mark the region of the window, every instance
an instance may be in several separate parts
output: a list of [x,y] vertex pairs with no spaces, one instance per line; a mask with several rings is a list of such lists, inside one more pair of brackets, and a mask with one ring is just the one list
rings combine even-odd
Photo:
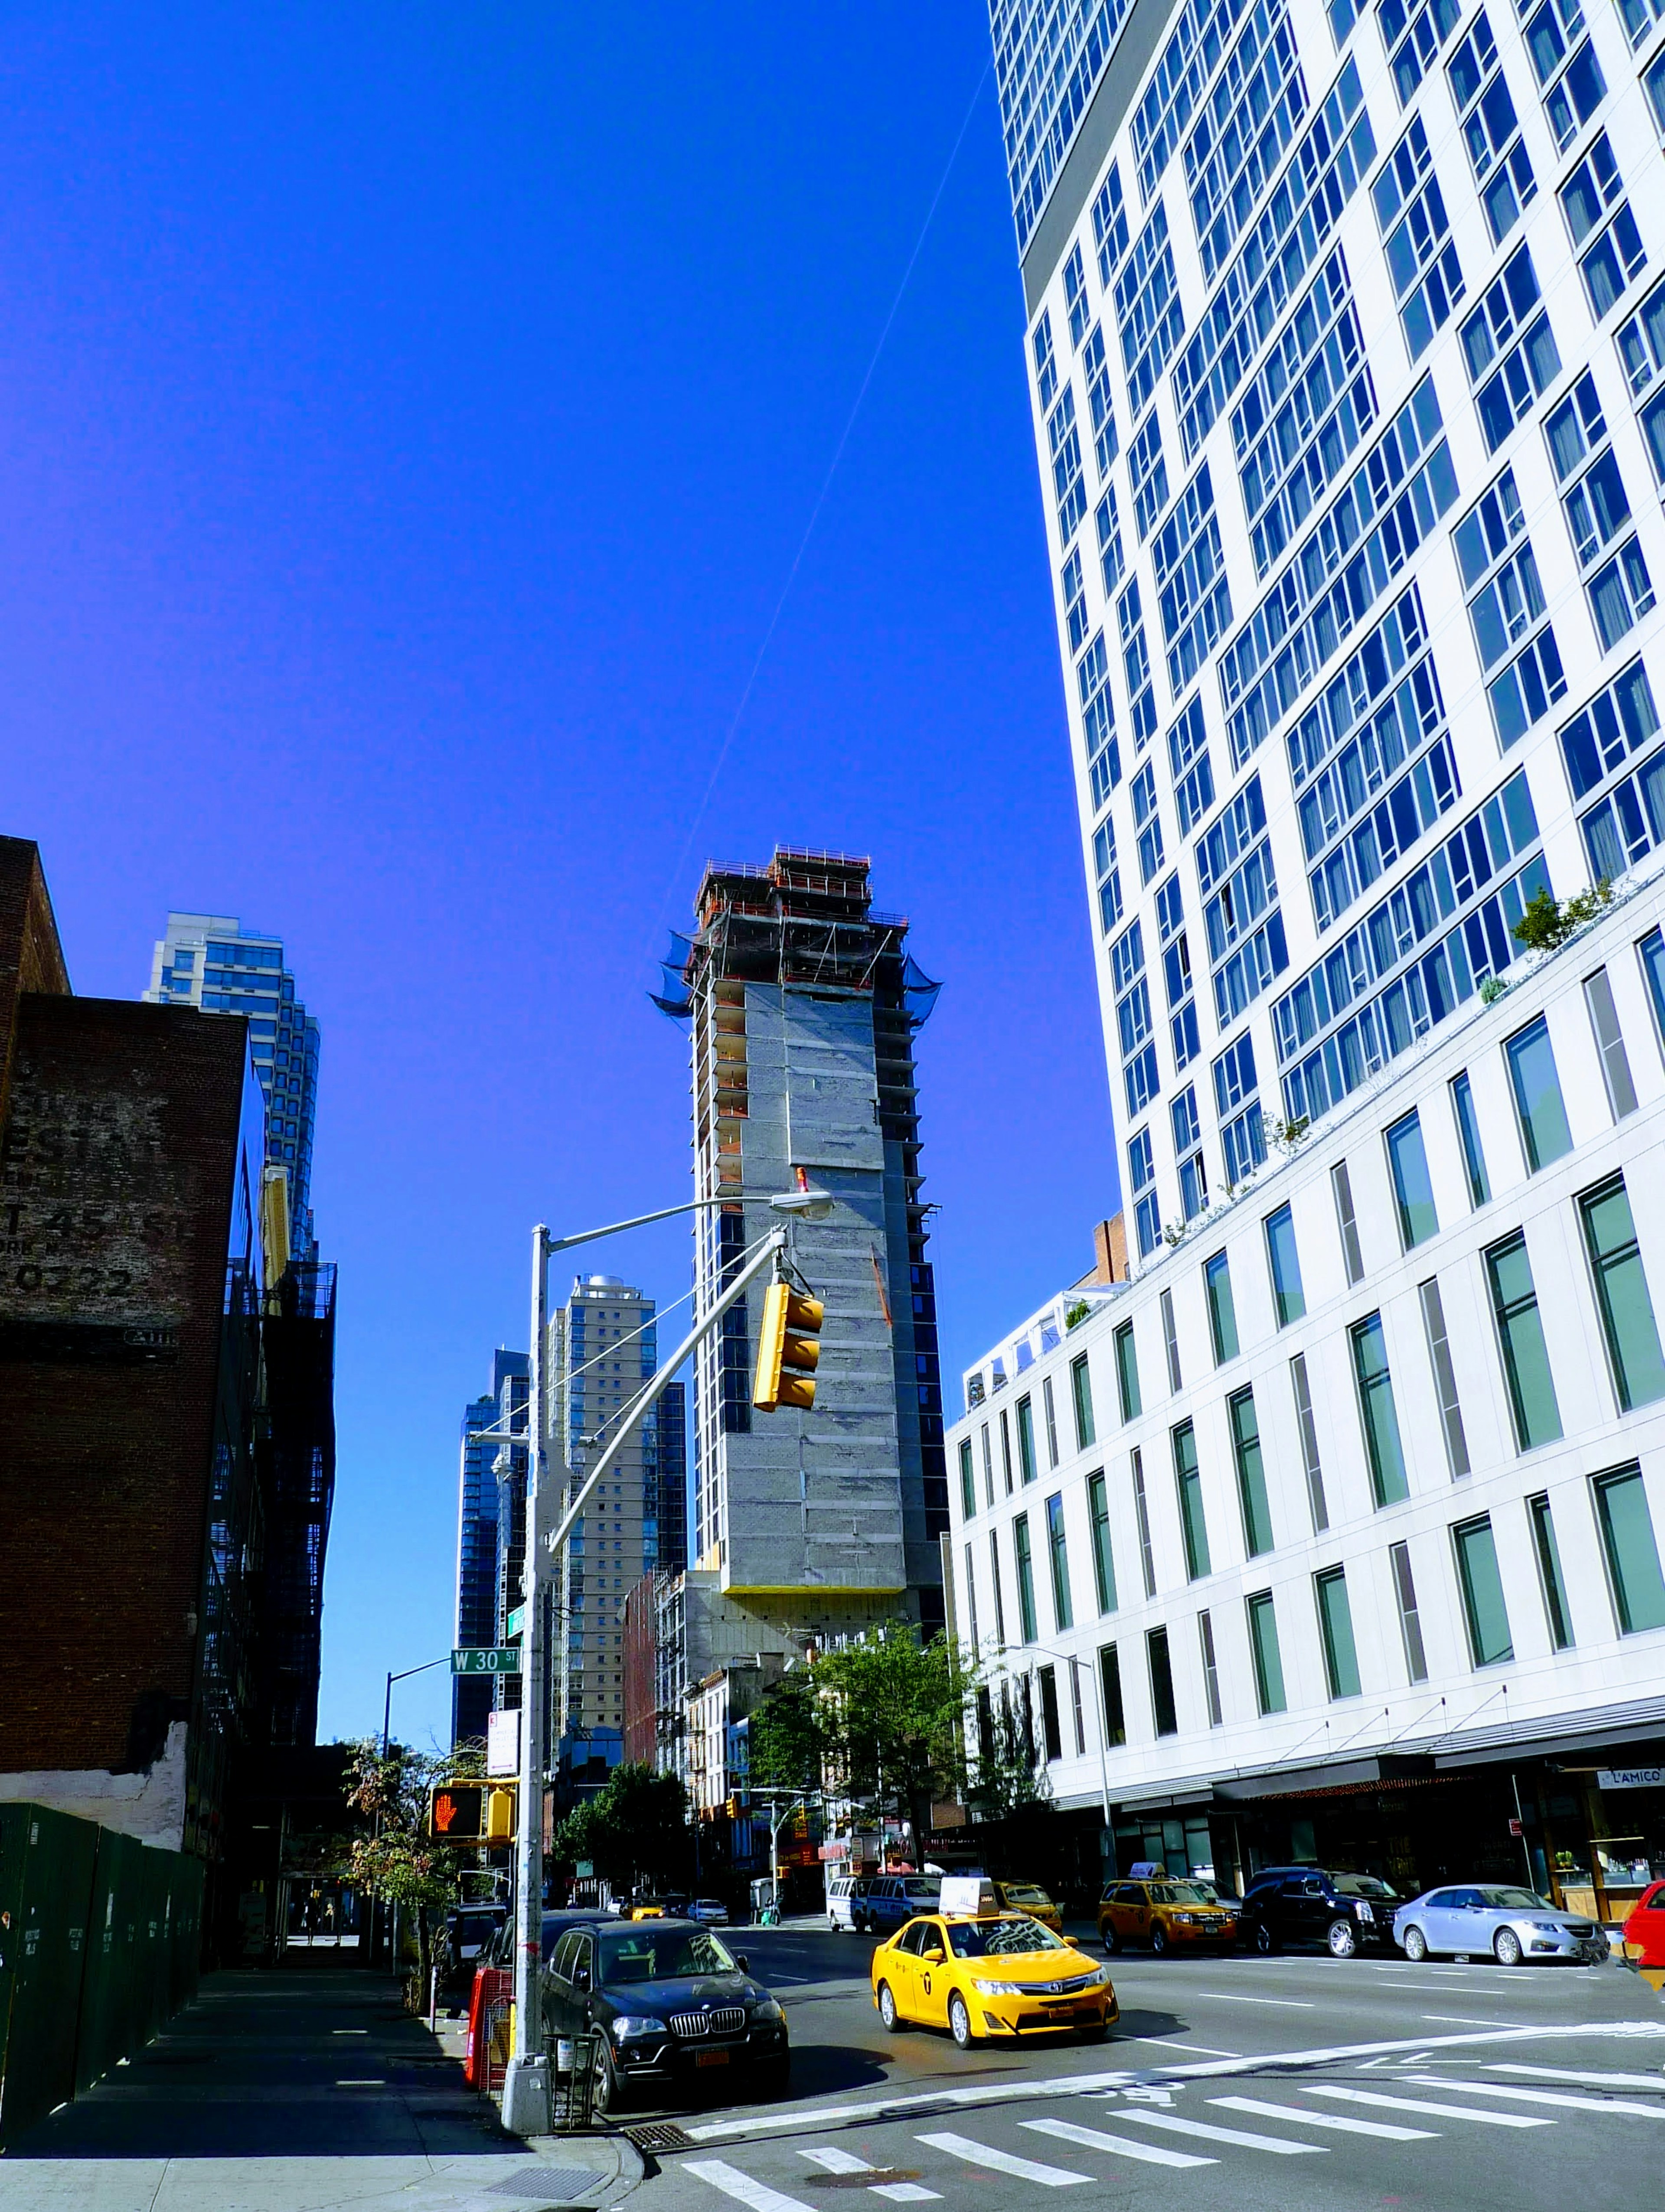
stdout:
[[1073,385],[1066,381],[1058,401],[1048,417],[1047,428],[1060,543],[1069,544],[1087,509],[1087,488],[1076,415]]
[[1205,1261],[1204,1272],[1215,1361],[1217,1367],[1237,1358],[1239,1347],[1228,1260],[1223,1250]]
[[1615,1122],[1636,1110],[1638,1102],[1607,971],[1603,967],[1584,980],[1583,991],[1602,1067],[1604,1083]]
[[1303,1316],[1306,1310],[1290,1207],[1286,1204],[1266,1219],[1265,1229],[1268,1261],[1277,1323],[1280,1328]]
[[1619,1407],[1624,1413],[1665,1396],[1665,1364],[1623,1176],[1619,1176],[1580,1197],[1578,1203]]
[[1116,1611],[1118,1600],[1110,1533],[1107,1485],[1104,1472],[1099,1469],[1089,1476],[1088,1490],[1096,1599],[1101,1615]]
[[1076,1445],[1079,1449],[1089,1449],[1095,1441],[1092,1391],[1088,1357],[1084,1352],[1071,1362],[1070,1375]]
[[1207,1577],[1211,1571],[1202,1489],[1192,1424],[1187,1421],[1173,1430],[1173,1451],[1188,1578],[1193,1581]]
[[1003,1607],[1003,1599],[999,1564],[997,1533],[991,1528],[989,1538],[991,1576],[995,1612],[996,1647],[1003,1650],[1006,1642]]
[[1558,1650],[1572,1648],[1573,1639],[1550,1502],[1546,1492],[1527,1500],[1540,1584],[1552,1649]]
[[1111,384],[1101,326],[1095,325],[1087,342],[1083,361],[1091,415],[1099,483],[1103,485],[1119,448],[1119,436],[1113,412]]
[[1497,67],[1497,50],[1484,9],[1474,18],[1470,32],[1455,50],[1447,72],[1472,167],[1494,245],[1500,245],[1536,191],[1536,182],[1526,149],[1521,140],[1516,112],[1507,82]]
[[1167,1628],[1153,1629],[1146,1635],[1155,1733],[1158,1738],[1177,1735],[1178,1727]]
[[1558,194],[1573,247],[1580,252],[1579,264],[1593,317],[1600,322],[1645,264],[1645,254],[1606,130],[1599,132],[1583,159],[1577,166]]
[[1035,1481],[1037,1471],[1034,1443],[1032,1401],[1028,1395],[1018,1401],[1015,1409],[1020,1472],[1022,1482],[1026,1485]]
[[1046,1502],[1050,1573],[1055,1629],[1060,1633],[1074,1626],[1067,1553],[1067,1544],[1062,1497],[1057,1493]]
[[1560,360],[1546,313],[1539,307],[1540,290],[1528,249],[1522,245],[1461,326],[1461,343],[1471,381],[1475,386],[1475,404],[1489,452],[1494,453],[1560,372]]
[[1564,151],[1606,95],[1606,85],[1588,38],[1579,40],[1583,24],[1581,0],[1544,0],[1534,10],[1522,7],[1527,47],[1541,90],[1544,106],[1558,148]]
[[1273,1600],[1269,1591],[1249,1596],[1247,1604],[1259,1710],[1263,1717],[1286,1711],[1286,1703]]
[[1176,1156],[1192,1149],[1200,1139],[1200,1122],[1196,1101],[1194,1085],[1189,1085],[1171,1102],[1170,1112]]
[[1512,1644],[1490,1517],[1484,1515],[1455,1526],[1452,1531],[1473,1663],[1477,1668],[1512,1659]]
[[1427,1663],[1420,1627],[1418,1605],[1407,1545],[1402,1541],[1389,1547],[1389,1558],[1409,1680],[1413,1684],[1427,1680]]
[[1106,1747],[1110,1748],[1124,1747],[1126,1741],[1125,1723],[1117,1647],[1113,1644],[1100,1649],[1099,1667]]
[[1004,1487],[1005,1494],[1010,1496],[1014,1489],[1009,1427],[1007,1412],[1003,1407],[998,1418]]
[[1518,1447],[1524,1451],[1561,1437],[1562,1428],[1524,1235],[1520,1232],[1488,1249],[1485,1257]]
[[1050,1468],[1056,1468],[1060,1462],[1052,1378],[1049,1376],[1043,1380],[1043,1401]]
[[961,1486],[962,1519],[968,1521],[974,1517],[978,1510],[976,1496],[972,1442],[968,1437],[961,1442],[959,1448],[960,1470]]
[[1179,1346],[1172,1291],[1165,1289],[1161,1294],[1159,1303],[1164,1335],[1170,1391],[1177,1394],[1182,1387]]
[[1237,1393],[1228,1402],[1234,1446],[1247,1555],[1254,1557],[1273,1549],[1273,1539],[1256,1412],[1252,1388]]
[[1142,1409],[1133,1322],[1128,1321],[1119,1325],[1114,1332],[1113,1345],[1121,1414],[1124,1423],[1138,1418]]
[[1327,1510],[1305,1356],[1298,1353],[1290,1361],[1291,1380],[1310,1508],[1314,1533],[1323,1533],[1327,1528]]
[[1086,1751],[1086,1737],[1083,1705],[1081,1668],[1078,1662],[1072,1658],[1069,1663],[1072,1714],[1076,1755],[1084,1755]]
[[1339,1566],[1316,1575],[1314,1583],[1329,1693],[1333,1700],[1360,1694],[1360,1682],[1345,1569]]
[[1345,1277],[1349,1286],[1357,1285],[1363,1279],[1364,1271],[1347,1166],[1344,1160],[1332,1170],[1331,1177],[1341,1241]]
[[1489,1202],[1491,1195],[1479,1123],[1467,1073],[1464,1070],[1450,1082],[1452,1103],[1466,1170],[1472,1206],[1477,1209]]
[[1471,1471],[1449,1345],[1437,1280],[1430,1278],[1418,1288],[1442,1421],[1442,1429],[1449,1471],[1454,1480],[1466,1477]]
[[1665,1587],[1640,1466],[1635,1465],[1595,1478],[1593,1486],[1615,1610],[1621,1632],[1628,1634],[1665,1626]]
[[1395,1195],[1402,1249],[1407,1252],[1437,1232],[1439,1226],[1418,1112],[1414,1110],[1386,1131],[1386,1144]]
[[1141,1451],[1136,1449],[1130,1458],[1137,1532],[1139,1544],[1142,1576],[1146,1598],[1155,1597],[1156,1587],[1153,1549]]
[[1383,43],[1388,53],[1401,109],[1409,101],[1443,41],[1455,27],[1461,11],[1457,0],[1379,0],[1378,10]]
[[1631,507],[1615,455],[1607,443],[1608,428],[1592,376],[1587,370],[1546,419],[1545,434],[1558,483],[1564,487],[1563,509],[1595,623],[1604,648],[1610,650],[1654,605],[1650,576],[1631,525]]
[[1411,362],[1418,360],[1464,294],[1465,287],[1438,179],[1431,174],[1424,127],[1418,115],[1378,175],[1371,189]]
[[[1642,303],[1638,312],[1619,329],[1614,341],[1633,397],[1638,398],[1655,383],[1665,364],[1665,283],[1656,284]],[[1665,392],[1656,392],[1639,410],[1638,417],[1656,479],[1665,483]],[[1665,103],[1665,77],[1661,78],[1662,103]]]
[[980,1649],[980,1637],[978,1620],[976,1589],[972,1546],[968,1542],[964,1548],[964,1584],[967,1600],[970,1639],[973,1654]]
[[1206,1703],[1210,1726],[1216,1727],[1222,1725],[1223,1717],[1215,1646],[1211,1618],[1206,1610],[1198,1615],[1200,1653],[1202,1659]]
[[1046,1665],[1039,1670],[1039,1679],[1042,1725],[1042,1737],[1046,1759],[1050,1761],[1062,1757],[1062,1739],[1054,1668]]
[[1028,1516],[1024,1514],[1017,1516],[1013,1524],[1013,1538],[1017,1575],[1021,1638],[1025,1644],[1035,1642],[1037,1632],[1030,1532]]
[[980,1431],[985,1481],[985,1503],[991,1507],[995,1500],[995,1497],[990,1428],[985,1422]]
[[1350,1332],[1361,1419],[1376,1505],[1381,1508],[1406,1498],[1408,1487],[1381,1322],[1379,1311],[1354,1325]]
[[1546,1021],[1541,1017],[1508,1041],[1505,1048],[1528,1172],[1535,1172],[1562,1158],[1572,1146]]

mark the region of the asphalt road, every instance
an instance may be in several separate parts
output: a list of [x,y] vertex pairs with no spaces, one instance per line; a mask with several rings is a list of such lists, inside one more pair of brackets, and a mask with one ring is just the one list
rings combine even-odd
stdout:
[[940,2203],[947,2212],[1010,2212],[1014,2194],[1073,2191],[1073,2205],[1327,2211],[1386,2204],[1492,2212],[1641,2212],[1665,2198],[1665,2004],[1624,1968],[1331,1960],[1327,1954],[1183,1959],[1124,1954],[1114,1967],[1122,2021],[1107,2044],[985,2045],[961,2055],[945,2034],[916,2028],[887,2037],[869,2002],[868,1938],[790,1929],[729,1935],[787,2008],[794,2050],[793,2094],[785,2104],[710,2106],[674,2115],[687,2145],[659,2152],[631,2205],[643,2212],[821,2212],[855,2203]]

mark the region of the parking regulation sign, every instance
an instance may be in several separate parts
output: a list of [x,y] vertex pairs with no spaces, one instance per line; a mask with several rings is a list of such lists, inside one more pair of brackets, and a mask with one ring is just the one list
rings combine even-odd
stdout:
[[521,1649],[517,1644],[491,1648],[454,1648],[452,1656],[452,1672],[458,1675],[483,1674],[519,1674],[521,1671]]

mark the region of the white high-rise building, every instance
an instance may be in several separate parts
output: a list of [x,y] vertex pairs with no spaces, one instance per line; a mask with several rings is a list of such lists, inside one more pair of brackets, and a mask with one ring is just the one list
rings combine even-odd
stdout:
[[[957,1616],[1030,1722],[1089,1858],[1106,1801],[1119,1852],[1245,1879],[1257,1864],[1320,1857],[1414,1884],[1446,1875],[1522,1876],[1612,1918],[1665,1853],[1665,1607],[1655,1529],[1665,1522],[1665,1372],[1648,1284],[1665,1296],[1665,1204],[1659,1173],[1665,1010],[1665,648],[1652,578],[1665,577],[1665,15],[1645,0],[1459,7],[1456,0],[1119,0],[1100,6],[991,6],[1028,318],[1027,345],[1132,1266],[1131,1281],[1065,1293],[967,1374],[967,1412],[950,1430]],[[1565,902],[1611,878],[1617,900],[1558,951],[1531,957],[1511,933],[1537,894]]]

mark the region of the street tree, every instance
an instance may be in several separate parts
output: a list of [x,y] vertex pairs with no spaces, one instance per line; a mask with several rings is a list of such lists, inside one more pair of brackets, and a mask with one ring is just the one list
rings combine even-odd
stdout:
[[644,1764],[616,1766],[603,1790],[577,1805],[558,1826],[553,1838],[556,1856],[571,1863],[588,1861],[614,1892],[628,1893],[641,1879],[664,1884],[680,1877],[689,1851],[687,1794],[680,1777],[658,1771]]
[[363,1893],[399,1906],[412,1914],[417,1935],[420,1990],[429,1988],[437,1917],[457,1902],[460,1862],[456,1849],[432,1838],[428,1831],[428,1801],[433,1785],[484,1775],[484,1747],[469,1744],[437,1754],[424,1754],[398,1745],[385,1752],[373,1739],[354,1745],[347,1767],[347,1804],[371,1823],[371,1833],[355,1838],[341,1873]]
[[909,1820],[919,1844],[930,1828],[932,1802],[960,1796],[965,1784],[964,1727],[967,1699],[975,1678],[966,1656],[945,1633],[923,1644],[911,1623],[887,1623],[815,1658],[812,1663],[827,1763],[847,1793]]

